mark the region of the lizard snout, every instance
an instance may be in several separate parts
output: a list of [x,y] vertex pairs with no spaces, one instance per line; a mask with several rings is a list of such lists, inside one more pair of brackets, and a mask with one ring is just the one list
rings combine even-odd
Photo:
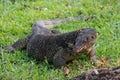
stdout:
[[73,48],[73,52],[75,53],[79,53],[79,50],[75,48]]
[[82,48],[74,46],[73,48],[73,52],[78,53],[84,48],[80,47]]

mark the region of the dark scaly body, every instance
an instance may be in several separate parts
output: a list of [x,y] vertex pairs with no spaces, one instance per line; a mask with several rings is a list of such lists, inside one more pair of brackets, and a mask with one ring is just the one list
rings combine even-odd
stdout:
[[52,62],[53,58],[57,51],[58,51],[62,48],[67,48],[69,47],[70,49],[69,44],[74,44],[75,42],[75,40],[77,36],[80,31],[78,30],[79,31],[75,31],[67,33],[56,35],[46,35],[48,36],[37,34],[39,35],[36,35],[31,38],[29,43],[28,44],[28,48],[27,46],[28,50],[28,54],[29,56],[33,56],[37,59],[39,60],[43,60],[44,56],[45,57],[49,60],[48,61]]
[[65,18],[59,19],[61,18],[56,19],[44,20],[39,20],[34,23],[32,27],[32,33],[27,36],[27,37],[17,40],[16,42],[9,46],[5,47],[4,48],[5,52],[6,50],[10,52],[14,52],[14,51],[22,49],[27,47],[27,44],[32,36],[37,34],[46,35],[56,34],[54,35],[59,34],[60,34],[60,32],[56,30],[48,30],[51,28],[55,27],[60,24],[64,22],[68,22],[74,20],[79,20],[84,18],[82,16],[79,16],[75,17],[71,17]]
[[[86,28],[88,29],[83,29],[70,32],[56,35],[42,35],[38,34],[33,36],[30,40],[27,46],[28,55],[37,59],[38,60],[44,60],[45,58],[49,61],[47,62],[53,62],[56,67],[58,67],[65,66],[67,62],[71,61],[81,54],[83,53],[84,54],[89,56],[90,57],[94,57],[92,56],[96,57],[95,53],[94,49],[93,45],[94,47],[94,40],[95,42],[96,36],[96,31],[95,33],[94,29]],[[82,48],[79,52],[75,51],[81,48],[77,48],[78,46],[82,47],[87,46],[84,48]],[[82,41],[83,43],[87,38],[88,40],[88,42],[86,40],[86,43],[82,45]],[[93,37],[94,35],[94,39],[90,41],[90,38]],[[90,42],[93,41],[92,45],[91,43],[90,45],[89,42]],[[85,33],[83,34],[81,36],[81,33]],[[93,61],[94,63],[94,60],[97,60],[93,58],[94,59]],[[78,42],[81,41],[81,43]],[[90,55],[93,54],[95,55]],[[92,52],[93,50],[94,52]],[[86,36],[83,36],[84,35]],[[76,40],[77,39],[79,40]]]

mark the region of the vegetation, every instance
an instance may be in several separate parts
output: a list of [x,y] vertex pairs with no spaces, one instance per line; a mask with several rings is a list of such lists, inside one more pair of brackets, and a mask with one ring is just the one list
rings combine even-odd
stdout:
[[[0,41],[1,51],[3,46],[9,45],[11,44],[20,38],[27,36],[31,31],[32,23],[40,19],[46,19],[61,18],[81,15],[85,17],[92,15],[94,15],[98,18],[94,19],[90,19],[87,21],[83,20],[67,22],[60,25],[55,28],[56,29],[61,31],[62,32],[66,32],[76,30],[82,28],[86,28],[90,27],[95,28],[98,33],[98,38],[96,42],[95,46],[97,50],[98,59],[103,61],[105,64],[102,66],[97,66],[98,68],[102,67],[119,66],[120,66],[120,9],[119,11],[120,5],[119,0],[25,0],[27,1],[21,0],[0,0]],[[27,56],[27,52],[24,50],[21,51],[18,51],[13,54],[9,54],[8,52],[1,52],[0,55],[0,80],[52,80],[57,80],[57,79],[61,80],[65,80],[81,73],[92,68],[93,66],[86,56],[80,56],[77,60],[78,62],[77,67],[75,63],[71,63],[69,64],[69,68],[71,71],[66,77],[64,71],[61,69],[56,69],[53,65],[48,63],[46,60],[42,62],[37,63],[36,60]]]

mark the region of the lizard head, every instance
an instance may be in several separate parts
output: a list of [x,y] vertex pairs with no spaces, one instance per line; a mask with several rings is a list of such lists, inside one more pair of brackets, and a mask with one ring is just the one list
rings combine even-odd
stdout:
[[85,28],[87,29],[81,29],[80,32],[77,37],[75,43],[73,47],[73,51],[76,53],[78,53],[84,50],[88,50],[92,48],[95,42],[97,35],[96,31],[94,29],[90,28]]

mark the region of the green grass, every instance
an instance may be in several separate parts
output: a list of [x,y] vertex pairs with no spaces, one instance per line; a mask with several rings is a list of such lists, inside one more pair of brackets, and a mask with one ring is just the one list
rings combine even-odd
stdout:
[[[120,9],[120,5],[119,0],[42,0],[44,1],[38,0],[34,1],[34,0],[29,1],[29,0],[26,1],[20,0],[17,1],[11,0],[13,3],[8,0],[0,0],[0,46],[4,46],[12,44],[14,42],[20,38],[27,36],[31,31],[31,24],[40,19],[45,19],[62,18],[72,16],[78,16],[81,11],[82,15],[86,17],[90,15],[96,15],[97,19],[91,19],[87,21],[81,20],[77,21],[73,21],[61,24],[56,28],[55,29],[59,30],[62,32],[66,32],[76,30],[82,28],[86,28],[90,27],[95,28],[99,35],[98,36],[95,47],[96,47],[97,51],[98,59],[105,57],[109,59],[111,63],[107,65],[106,66],[106,67],[113,66],[120,66]],[[67,76],[65,76],[63,70],[61,69],[56,69],[52,64],[48,64],[48,62],[46,61],[36,63],[35,59],[33,59],[27,56],[27,52],[25,51],[18,51],[13,54],[10,54],[6,52],[1,53],[0,56],[0,80],[21,80],[19,79],[26,80],[57,80],[57,79],[61,80],[65,80],[74,76],[78,75],[83,72],[92,68],[93,65],[90,62],[87,58],[83,56],[78,58],[79,65],[77,66],[71,63],[70,66],[71,73]],[[41,8],[36,9],[34,8],[39,7]],[[46,7],[49,10],[45,10]],[[71,5],[67,7],[66,5]]]

